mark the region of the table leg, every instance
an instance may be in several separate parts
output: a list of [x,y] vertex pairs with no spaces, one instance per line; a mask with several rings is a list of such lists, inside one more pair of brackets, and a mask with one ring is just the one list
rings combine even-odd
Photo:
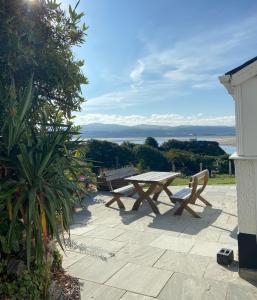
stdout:
[[137,193],[138,193],[139,197],[135,202],[132,209],[137,211],[140,205],[144,200],[148,202],[148,203],[151,207],[154,213],[159,214],[160,214],[159,210],[155,203],[153,201],[150,196],[153,192],[155,189],[157,184],[155,183],[151,184],[147,191],[144,191],[142,187],[137,183],[133,183],[134,186]]
[[171,178],[173,179],[170,179],[164,183],[163,184],[161,183],[159,184],[160,188],[155,192],[153,196],[153,200],[157,201],[159,196],[162,191],[165,191],[168,196],[169,197],[173,195],[171,191],[168,188],[168,186],[172,183],[175,178]]
[[159,196],[162,191],[162,185],[159,185],[159,186],[156,190],[153,195],[153,200],[156,201],[157,201]]

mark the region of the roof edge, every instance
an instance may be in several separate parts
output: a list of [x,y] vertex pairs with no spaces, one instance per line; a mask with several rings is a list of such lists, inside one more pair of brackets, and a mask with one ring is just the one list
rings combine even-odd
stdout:
[[247,61],[241,65],[225,73],[225,75],[232,75],[238,72],[248,66],[256,61],[257,61],[257,56]]

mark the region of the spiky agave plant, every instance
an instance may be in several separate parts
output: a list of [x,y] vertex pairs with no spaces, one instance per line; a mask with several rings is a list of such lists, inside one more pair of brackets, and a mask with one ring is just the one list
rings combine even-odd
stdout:
[[49,241],[56,239],[62,247],[62,243],[59,234],[60,221],[62,228],[68,230],[72,214],[72,208],[78,201],[77,195],[78,189],[76,174],[81,165],[80,161],[75,155],[80,146],[80,141],[71,139],[73,134],[70,126],[66,126],[55,124],[40,124],[32,128],[27,125],[30,117],[32,96],[32,79],[26,88],[17,98],[14,93],[9,100],[9,107],[6,111],[5,118],[0,136],[0,166],[6,171],[0,180],[0,204],[4,205],[9,216],[10,226],[8,235],[10,245],[15,237],[15,229],[18,223],[22,223],[24,230],[23,234],[25,243],[27,267],[33,259],[40,264],[47,253]]

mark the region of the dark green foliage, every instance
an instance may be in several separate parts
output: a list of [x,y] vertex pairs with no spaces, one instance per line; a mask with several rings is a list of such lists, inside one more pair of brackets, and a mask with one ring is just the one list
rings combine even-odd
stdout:
[[145,140],[144,144],[155,148],[158,149],[159,145],[158,147],[158,142],[152,137],[147,137]]
[[132,143],[128,141],[125,141],[120,145],[126,147],[132,150],[133,150],[133,149],[137,144]]
[[7,260],[2,259],[0,262],[0,299],[6,299],[17,300],[15,299],[37,300],[44,299],[44,294],[47,287],[49,283],[50,278],[50,274],[48,268],[45,264],[39,265],[33,265],[30,270],[25,270],[20,274],[7,274],[9,273]]
[[131,149],[125,145],[120,146],[117,144],[106,141],[94,140],[90,140],[86,143],[85,150],[85,154],[88,159],[92,161],[94,166],[105,168],[115,168],[133,163],[134,161],[134,155]]
[[[71,125],[71,112],[80,109],[80,105],[84,100],[81,94],[81,84],[86,84],[87,80],[81,70],[83,62],[76,59],[72,52],[72,48],[82,43],[87,27],[80,22],[84,13],[78,14],[72,7],[67,14],[55,0],[22,1],[18,0],[0,0],[0,167],[0,299],[42,299],[49,283],[51,266],[47,263],[53,250],[53,239],[62,247],[61,230],[68,230],[72,220],[73,206],[80,203],[80,194],[85,192],[88,181],[88,167],[79,159],[82,155],[81,142],[75,138],[76,128]],[[19,273],[10,273],[10,264],[15,260],[22,263],[24,267]],[[57,252],[54,252],[54,268],[60,268],[61,260]],[[83,183],[79,182],[83,176]]]
[[62,268],[62,260],[63,260],[62,256],[58,250],[56,250],[58,249],[54,250],[52,254],[53,258],[52,269],[55,271],[56,270],[60,271]]
[[[198,142],[193,144],[193,150],[196,151],[197,147],[201,148],[200,153],[195,153],[189,148],[191,142],[183,142],[179,141],[178,145],[182,148],[185,143],[185,147],[189,149],[188,151],[179,149],[172,149],[164,152],[164,148],[169,149],[169,145],[177,145],[175,140],[169,141],[163,144],[162,151],[148,145],[137,145],[129,142],[125,142],[120,145],[106,141],[91,140],[86,143],[86,156],[93,161],[93,165],[96,167],[107,168],[116,168],[131,164],[135,165],[141,172],[149,170],[171,171],[175,165],[175,170],[180,172],[185,175],[191,175],[200,171],[200,162],[202,165],[203,169],[209,169],[210,172],[214,171],[218,173],[228,173],[228,155],[208,155],[202,153],[209,153],[211,147],[215,148],[216,154],[223,151],[216,143],[208,142]],[[206,145],[208,149],[204,149]]]
[[[217,173],[222,174],[227,174],[229,169],[229,156],[227,155],[222,155],[216,160],[214,166]],[[232,159],[231,162],[232,174],[236,174],[235,173],[234,161]]]
[[214,171],[221,174],[225,174],[228,173],[228,162],[229,160],[228,155],[215,156],[205,155],[199,155],[188,151],[176,150],[172,150],[165,153],[165,155],[168,161],[170,166],[175,165],[176,171],[179,171],[186,175],[191,175],[200,171],[200,163],[202,163],[202,168],[210,171]]
[[170,169],[169,166],[168,161],[162,152],[150,146],[146,145],[137,145],[134,149],[135,156],[136,160],[139,164],[139,168],[142,170],[148,170],[163,171],[167,171]]
[[190,152],[186,151],[172,150],[174,151],[168,151],[165,155],[171,168],[172,168],[172,165],[175,165],[175,170],[180,172],[186,175],[189,175],[195,173],[199,171],[199,164],[195,155]]
[[173,139],[166,142],[164,142],[161,146],[161,150],[165,151],[176,150],[180,150],[189,151],[196,154],[203,155],[218,156],[226,154],[224,150],[220,148],[218,142],[208,141],[194,141],[196,140],[190,141],[182,141]]
[[[15,253],[16,257],[21,257],[25,254],[22,251],[24,244],[22,240],[22,233],[24,229],[24,224],[19,220],[18,219],[13,230],[13,239],[9,241],[8,239],[8,235],[10,227],[10,223],[9,218],[7,211],[3,204],[2,207],[0,211],[0,221],[1,219],[0,226],[0,257],[7,257],[11,254]],[[2,203],[4,202],[0,200],[1,204]],[[1,191],[0,189],[0,193],[1,195]]]
[[[8,105],[13,113],[8,113],[8,110],[4,110],[5,114],[3,125],[0,129],[0,165],[3,170],[0,179],[0,205],[4,219],[0,227],[0,255],[6,257],[10,254],[26,252],[26,258],[22,257],[29,268],[32,261],[41,264],[48,250],[48,242],[55,237],[61,246],[59,225],[68,231],[74,204],[79,202],[78,191],[79,193],[78,178],[81,174],[87,177],[86,169],[77,156],[81,147],[80,140],[73,140],[74,136],[70,126],[58,125],[51,126],[47,125],[32,127],[26,125],[26,121],[31,114],[32,98],[32,79],[28,85],[17,97],[15,93],[10,95]],[[19,242],[23,243],[22,248]]]
[[[84,62],[76,59],[72,52],[72,47],[79,45],[84,41],[85,31],[88,28],[80,23],[83,13],[79,14],[74,10],[70,8],[69,13],[67,13],[58,5],[52,0],[23,1],[19,0],[0,0],[0,81],[2,86],[9,86],[14,79],[17,94],[23,88],[30,78],[32,73],[34,75],[33,84],[34,88],[33,107],[33,118],[41,121],[42,115],[49,120],[60,120],[64,118],[69,119],[72,111],[80,109],[80,105],[84,100],[81,94],[81,84],[86,84],[87,80],[81,71]],[[2,107],[4,98],[0,98],[0,106]],[[0,119],[2,118],[0,109]]]

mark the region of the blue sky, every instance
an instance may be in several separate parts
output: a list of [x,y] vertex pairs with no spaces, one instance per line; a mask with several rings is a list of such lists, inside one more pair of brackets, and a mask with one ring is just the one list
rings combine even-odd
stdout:
[[[82,111],[77,114],[76,123],[81,124],[95,122],[125,124],[131,125],[144,123],[176,126],[184,124],[201,125],[234,125],[234,105],[233,100],[218,80],[218,76],[257,55],[257,1],[253,0],[217,0],[213,1],[199,0],[98,0],[81,1],[79,9],[87,14],[84,20],[89,27],[85,45],[75,50],[78,57],[86,60],[84,71],[91,83],[83,88],[83,94],[88,101],[82,106]],[[64,0],[62,5],[73,4],[77,1],[69,0]]]

